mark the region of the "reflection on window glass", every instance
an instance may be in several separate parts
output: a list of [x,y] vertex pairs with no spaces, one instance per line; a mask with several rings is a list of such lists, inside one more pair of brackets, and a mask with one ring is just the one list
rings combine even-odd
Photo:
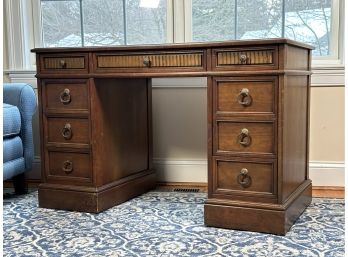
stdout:
[[65,0],[41,0],[42,25],[43,29],[43,47],[83,46],[114,45],[133,44],[163,43],[166,42],[166,31],[167,11],[166,0]]
[[237,12],[237,39],[247,39],[270,38],[281,37],[282,32],[280,27],[277,26],[279,21],[281,22],[282,18],[282,0],[273,0],[269,1],[259,0],[254,0],[252,1],[237,1],[238,5]]
[[317,48],[313,51],[313,55],[321,56],[330,55],[330,49],[331,13],[332,0],[255,0],[251,1],[237,0],[215,0],[211,1],[205,0],[193,0],[192,5],[192,37],[194,41],[211,41],[225,39],[250,39],[267,38],[284,37],[307,43],[312,45]]
[[312,54],[320,56],[330,54],[329,48],[330,42],[331,20],[331,0],[314,0],[310,1],[300,0],[286,0],[285,5],[285,37],[308,43],[316,47]]
[[153,0],[149,1],[139,0],[126,0],[126,9],[127,25],[126,29],[127,39],[127,44],[141,44],[158,43],[162,43],[166,42],[166,0]]
[[43,46],[46,47],[76,46],[81,46],[81,35],[80,2],[78,1],[41,1],[42,19],[42,26]]
[[123,14],[123,0],[83,0],[82,4],[83,14],[84,42],[84,46],[116,45],[120,45],[124,44],[124,37]]
[[235,38],[235,0],[192,0],[192,37],[193,41],[213,41],[233,39]]

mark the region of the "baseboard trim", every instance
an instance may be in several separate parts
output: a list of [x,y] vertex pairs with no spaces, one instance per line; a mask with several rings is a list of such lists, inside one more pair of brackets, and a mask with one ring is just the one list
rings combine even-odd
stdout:
[[341,199],[345,198],[345,187],[337,187],[319,186],[314,186],[312,189],[312,196],[315,197],[335,198],[339,198]]
[[[313,197],[332,198],[338,198],[342,199],[345,198],[345,187],[329,186],[313,186],[312,193]],[[168,189],[181,188],[187,188],[200,189],[201,192],[207,192],[207,183],[195,182],[171,182],[159,181],[155,183],[158,188]],[[38,179],[29,179],[28,184],[29,188],[37,189],[42,180]],[[12,180],[4,181],[4,188],[13,188]]]

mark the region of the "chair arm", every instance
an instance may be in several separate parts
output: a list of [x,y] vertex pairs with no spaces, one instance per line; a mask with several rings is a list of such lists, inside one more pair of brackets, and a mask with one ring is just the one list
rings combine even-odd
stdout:
[[3,102],[9,104],[17,106],[20,112],[21,116],[21,130],[20,135],[22,139],[23,145],[24,156],[26,169],[29,170],[31,169],[34,155],[33,136],[32,123],[32,118],[36,110],[37,106],[37,102],[35,94],[33,89],[30,84],[22,83],[4,83],[3,88]]

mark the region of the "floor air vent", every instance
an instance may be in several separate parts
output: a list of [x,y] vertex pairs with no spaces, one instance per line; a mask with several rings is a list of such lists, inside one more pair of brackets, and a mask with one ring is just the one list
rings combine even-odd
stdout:
[[174,190],[172,191],[177,192],[184,192],[195,193],[200,191],[200,189],[194,188],[174,188]]

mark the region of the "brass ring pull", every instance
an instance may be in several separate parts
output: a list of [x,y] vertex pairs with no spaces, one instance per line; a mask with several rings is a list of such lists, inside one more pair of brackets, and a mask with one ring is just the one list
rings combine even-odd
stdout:
[[60,67],[63,69],[66,69],[67,68],[67,64],[65,60],[63,58],[61,61],[60,59],[59,65],[60,63]]
[[66,87],[60,95],[60,99],[61,103],[65,104],[69,104],[71,101],[71,99],[70,90],[67,88]]
[[240,92],[237,98],[239,104],[240,104],[246,107],[246,106],[250,106],[252,102],[252,98],[251,96],[248,88],[243,88]]
[[248,58],[246,54],[241,54],[240,56],[240,60],[241,64],[247,64],[247,62]]
[[62,130],[62,135],[66,140],[70,140],[72,137],[72,130],[71,125],[70,123],[66,123],[63,129]]
[[151,61],[148,57],[144,57],[143,64],[147,67],[151,67]]
[[251,142],[251,137],[250,137],[248,129],[244,128],[241,131],[241,132],[238,137],[239,144],[246,147],[247,146],[249,146]]
[[68,174],[72,173],[73,169],[73,165],[72,161],[68,160],[67,160],[63,162],[62,169],[66,174]]
[[238,185],[239,183],[242,187],[246,188],[250,186],[251,184],[251,178],[248,174],[248,169],[244,168],[242,168],[239,175],[238,174],[237,179]]

